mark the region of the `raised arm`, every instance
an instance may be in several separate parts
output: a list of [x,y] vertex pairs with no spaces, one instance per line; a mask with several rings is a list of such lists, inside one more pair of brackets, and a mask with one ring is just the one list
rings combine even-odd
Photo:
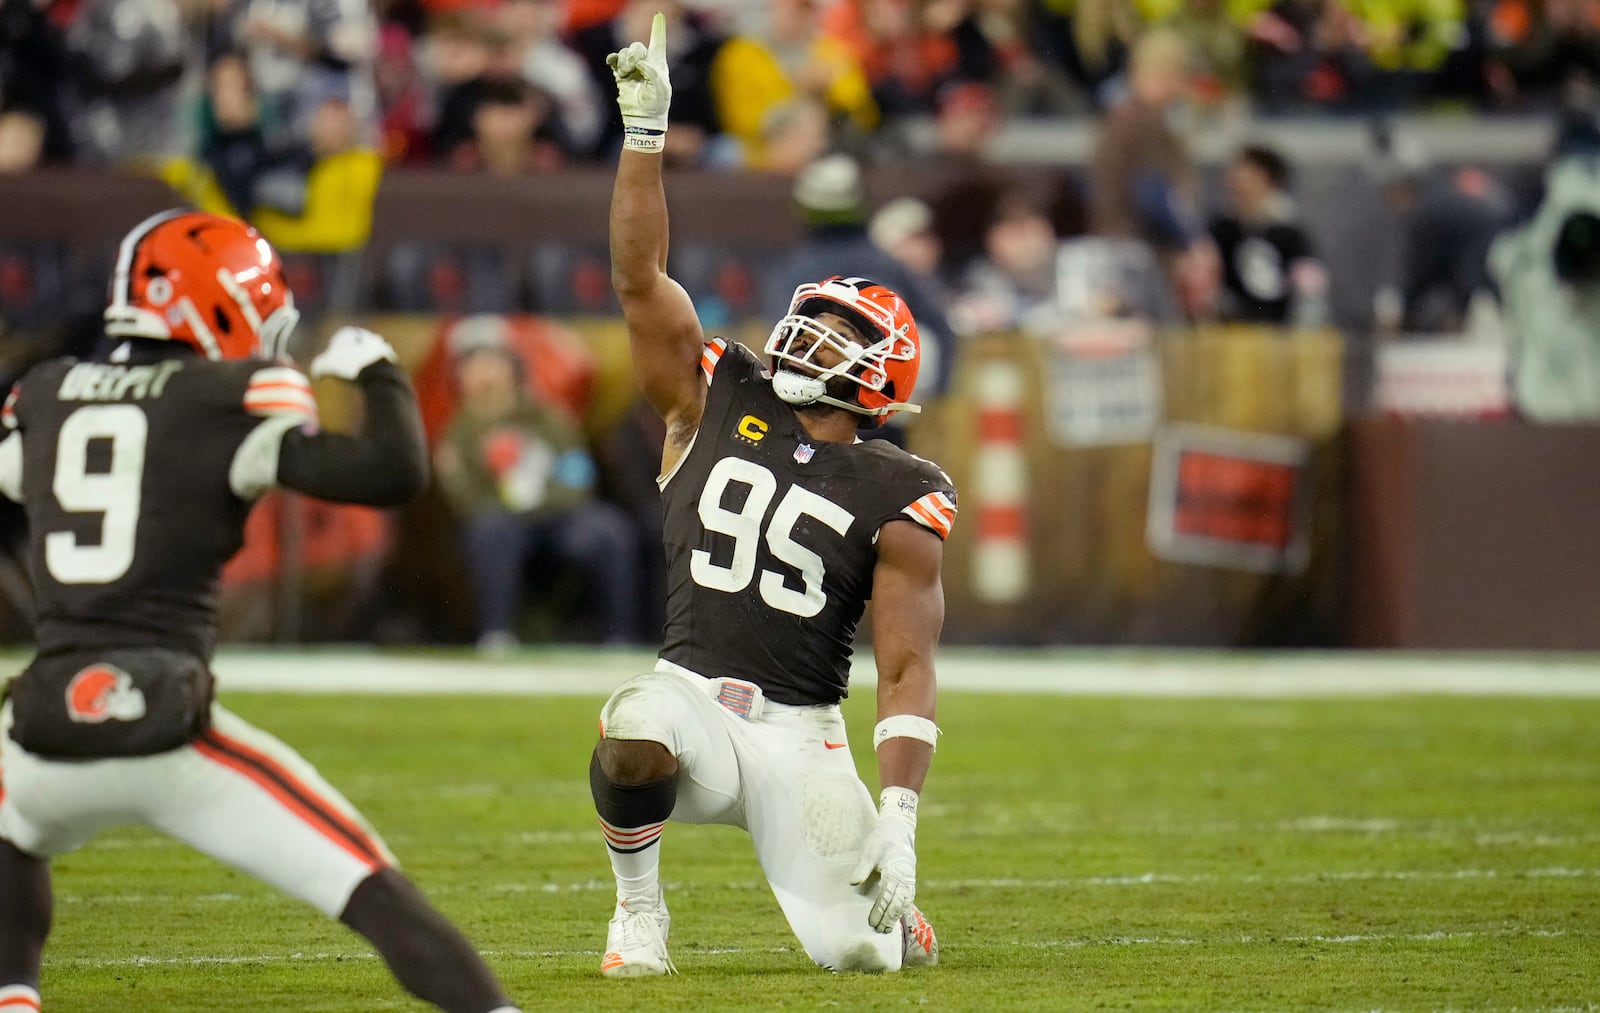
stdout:
[[636,377],[646,398],[667,424],[661,470],[669,472],[692,440],[705,404],[706,382],[699,368],[705,338],[693,304],[685,290],[667,274],[668,222],[661,163],[671,90],[667,74],[664,16],[655,15],[649,47],[637,42],[608,58],[618,85],[618,102],[625,121],[625,138],[616,176],[610,211],[610,236],[613,284],[627,324]]
[[[357,327],[342,327],[310,366],[311,377],[333,376],[356,384],[364,397],[363,421],[359,433],[329,433],[307,423],[315,420],[309,385],[299,371],[265,365],[253,382],[275,391],[291,410],[274,410],[244,439],[231,465],[229,477],[234,494],[251,501],[273,486],[280,486],[330,501],[378,506],[396,506],[418,496],[428,481],[426,442],[415,396],[408,378],[387,342],[376,334]],[[293,410],[294,404],[304,404],[304,410]]]
[[348,434],[297,429],[286,432],[281,445],[277,479],[281,486],[329,501],[387,507],[409,502],[425,489],[429,476],[426,442],[415,396],[405,370],[391,361],[375,361],[350,378],[362,391],[364,406],[361,432]]

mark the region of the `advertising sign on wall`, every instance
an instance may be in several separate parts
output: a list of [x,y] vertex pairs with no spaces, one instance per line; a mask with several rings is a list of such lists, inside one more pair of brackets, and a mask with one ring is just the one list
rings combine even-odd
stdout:
[[1154,556],[1171,561],[1255,572],[1297,572],[1304,567],[1309,551],[1309,510],[1311,502],[1308,443],[1300,438],[1235,431],[1185,424],[1164,426],[1155,440],[1147,521],[1147,541]]
[[1162,394],[1160,362],[1147,321],[1110,319],[1083,322],[1060,332],[1052,343],[1046,409],[1052,440],[1061,445],[1104,445],[1149,442],[1162,416]]
[[1381,411],[1392,414],[1490,418],[1506,417],[1510,410],[1510,366],[1507,346],[1499,343],[1476,342],[1454,339],[1413,339],[1388,343],[1378,349],[1376,357],[1376,405]]

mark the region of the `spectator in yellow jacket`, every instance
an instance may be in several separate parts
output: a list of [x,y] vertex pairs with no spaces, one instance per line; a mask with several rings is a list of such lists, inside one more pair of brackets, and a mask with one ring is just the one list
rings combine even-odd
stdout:
[[767,159],[762,133],[769,112],[797,97],[809,96],[824,102],[830,113],[864,134],[877,128],[880,116],[865,73],[843,42],[822,33],[817,5],[809,0],[773,0],[772,4],[749,5],[741,15],[740,30],[720,48],[710,68],[711,90],[721,130],[740,141],[747,166],[763,168]]

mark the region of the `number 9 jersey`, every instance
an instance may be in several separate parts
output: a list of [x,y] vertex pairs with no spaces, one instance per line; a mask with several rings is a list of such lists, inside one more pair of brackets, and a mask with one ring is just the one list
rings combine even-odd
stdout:
[[774,394],[766,371],[752,351],[719,337],[706,345],[701,367],[710,386],[705,407],[694,441],[672,471],[661,478],[669,585],[663,659],[707,677],[741,679],[758,684],[769,699],[789,705],[832,704],[846,696],[854,635],[873,587],[878,531],[890,521],[910,521],[947,539],[956,514],[956,493],[950,478],[936,465],[880,439],[848,444],[812,440],[792,407]]
[[153,353],[120,364],[59,359],[38,365],[19,381],[6,405],[3,452],[19,459],[0,462],[0,492],[26,505],[30,528],[30,565],[37,604],[37,653],[164,645],[209,661],[214,646],[218,571],[241,545],[245,519],[255,498],[275,483],[278,446],[288,430],[316,425],[316,404],[306,377],[295,368],[264,361],[214,361],[175,352],[167,343],[134,342]]

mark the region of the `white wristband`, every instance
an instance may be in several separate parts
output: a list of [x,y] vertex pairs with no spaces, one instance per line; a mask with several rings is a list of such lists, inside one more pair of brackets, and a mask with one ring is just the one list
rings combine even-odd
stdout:
[[906,737],[927,743],[936,750],[938,736],[940,732],[937,726],[932,720],[918,715],[908,714],[895,714],[880,720],[875,727],[873,738],[873,746],[875,751],[888,739],[898,737]]
[[880,795],[880,815],[893,815],[907,822],[913,831],[917,822],[919,796],[917,792],[901,786],[891,786],[883,789]]
[[623,143],[625,148],[648,153],[661,152],[664,148],[666,130],[625,124]]

